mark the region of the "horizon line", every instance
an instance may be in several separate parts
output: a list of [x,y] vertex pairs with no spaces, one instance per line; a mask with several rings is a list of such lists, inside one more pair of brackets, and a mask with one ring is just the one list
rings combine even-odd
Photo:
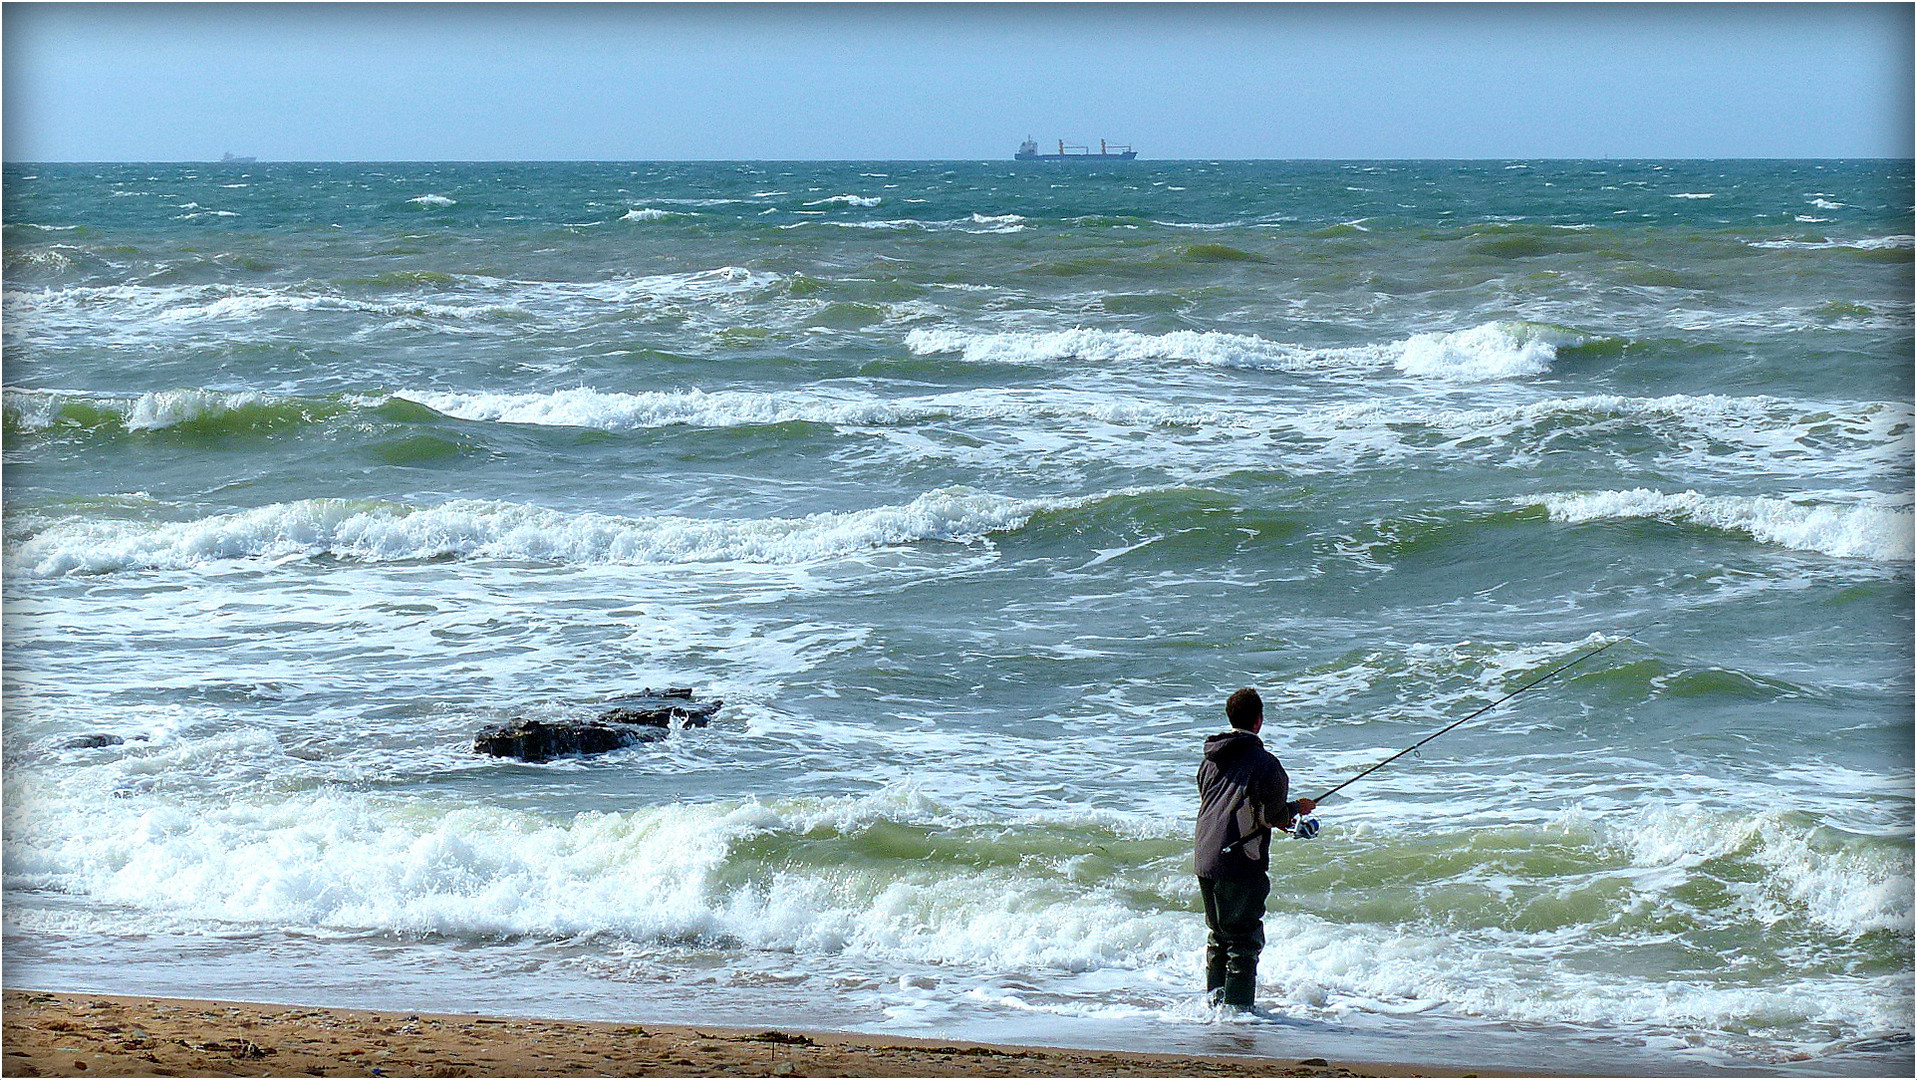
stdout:
[[[0,159],[0,167],[59,165],[134,165],[421,164],[968,164],[1010,164],[1042,169],[1079,162],[1024,161],[1008,158],[553,158],[303,158],[242,160],[213,158]],[[1093,159],[1082,164],[1129,166],[1142,164],[1422,162],[1571,162],[1860,161],[1917,162],[1915,155],[1792,155],[1642,156],[1612,155],[1572,156],[1287,157],[1224,157],[1220,156],[1141,158],[1121,161]]]

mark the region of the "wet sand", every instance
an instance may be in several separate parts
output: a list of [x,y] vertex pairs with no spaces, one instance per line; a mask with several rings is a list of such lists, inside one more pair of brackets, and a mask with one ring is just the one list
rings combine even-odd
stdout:
[[8,990],[0,998],[4,1076],[388,1076],[392,1077],[699,1076],[1304,1076],[1308,1077],[1494,1075],[1401,1065],[1334,1063],[1319,1059],[1200,1057],[981,1044],[852,1034],[567,1021],[304,1007],[246,1003]]

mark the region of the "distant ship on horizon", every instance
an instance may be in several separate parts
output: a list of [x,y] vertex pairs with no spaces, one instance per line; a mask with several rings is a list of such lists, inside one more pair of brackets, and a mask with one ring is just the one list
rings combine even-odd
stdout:
[[229,152],[223,154],[221,161],[223,163],[235,164],[244,163],[255,163],[257,159],[252,156],[248,156],[236,155]]
[[1136,152],[1131,146],[1108,145],[1106,141],[1101,139],[1098,153],[1092,153],[1088,146],[1068,145],[1059,139],[1057,153],[1040,154],[1035,140],[1028,136],[1014,156],[1017,161],[1128,161],[1136,158]]

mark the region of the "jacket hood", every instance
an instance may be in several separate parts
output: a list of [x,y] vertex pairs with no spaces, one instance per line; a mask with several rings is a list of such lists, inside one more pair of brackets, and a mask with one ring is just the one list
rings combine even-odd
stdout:
[[1223,768],[1248,751],[1254,749],[1262,748],[1262,742],[1256,734],[1248,731],[1235,729],[1210,736],[1205,742],[1203,754],[1204,758]]

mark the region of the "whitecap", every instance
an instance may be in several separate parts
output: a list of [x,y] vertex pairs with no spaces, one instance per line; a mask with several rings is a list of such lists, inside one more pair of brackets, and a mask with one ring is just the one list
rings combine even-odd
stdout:
[[1079,504],[1082,500],[1021,500],[956,486],[928,492],[906,504],[788,518],[743,519],[625,518],[593,513],[568,513],[522,504],[467,499],[420,507],[369,500],[310,499],[178,522],[72,519],[53,522],[9,549],[7,563],[13,574],[38,578],[144,569],[181,569],[238,559],[332,558],[375,563],[452,558],[527,560],[567,564],[812,563],[927,542],[968,544],[996,532],[1016,530],[1040,510]]
[[126,426],[129,430],[159,430],[246,409],[274,405],[286,400],[257,392],[221,392],[206,390],[179,390],[148,393],[138,398],[127,411]]
[[1646,518],[1742,533],[1760,542],[1839,557],[1894,561],[1908,561],[1913,555],[1913,513],[1908,505],[1893,505],[1874,495],[1846,502],[1814,501],[1806,499],[1702,494],[1693,490],[1672,494],[1643,488],[1546,496],[1541,504],[1552,520],[1570,523]]
[[1477,382],[1548,373],[1559,349],[1590,340],[1576,331],[1535,323],[1499,321],[1459,331],[1426,333],[1395,343],[1341,347],[1313,347],[1272,341],[1258,336],[1181,330],[1160,334],[1080,328],[1043,332],[974,332],[945,328],[919,328],[908,333],[905,344],[918,355],[958,353],[968,362],[1040,364],[1069,359],[1103,361],[1184,360],[1226,367],[1295,372],[1359,370],[1390,365],[1406,375],[1448,382]]
[[1131,331],[1112,331],[1081,328],[1044,332],[979,333],[948,329],[921,328],[909,332],[906,346],[918,355],[956,353],[972,363],[1040,364],[1069,359],[1099,361],[1186,360],[1226,367],[1290,371],[1303,371],[1347,367],[1375,367],[1390,362],[1392,348],[1360,346],[1352,349],[1314,349],[1275,342],[1257,336],[1216,332],[1178,331],[1155,335]]
[[1751,247],[1765,249],[1776,249],[1823,250],[1841,248],[1861,250],[1891,250],[1912,248],[1917,239],[1911,235],[1895,235],[1883,237],[1867,238],[1853,240],[1823,240],[1817,241],[1787,240],[1758,241],[1749,243]]
[[401,396],[448,416],[475,421],[623,430],[679,425],[717,427],[802,421],[852,426],[888,424],[935,415],[938,410],[891,403],[878,399],[854,399],[731,391],[704,392],[700,390],[623,393],[577,388],[544,393],[482,393],[410,392]]
[[1550,370],[1560,347],[1579,345],[1589,339],[1570,330],[1533,323],[1498,321],[1454,332],[1418,334],[1404,343],[1394,366],[1405,374],[1439,379],[1451,382],[1477,382],[1544,374]]

